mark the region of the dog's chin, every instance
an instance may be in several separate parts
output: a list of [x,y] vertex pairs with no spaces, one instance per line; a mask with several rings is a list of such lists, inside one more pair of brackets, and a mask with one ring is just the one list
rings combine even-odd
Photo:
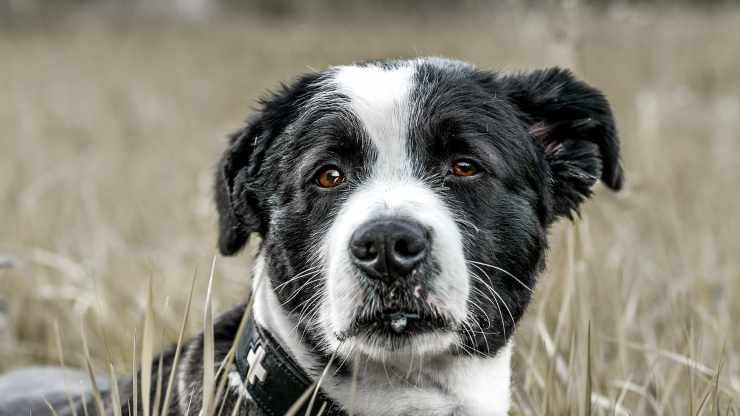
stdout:
[[451,351],[456,342],[457,337],[453,332],[433,331],[412,335],[399,336],[395,334],[361,334],[353,338],[351,342],[356,352],[371,360],[381,362],[407,361],[419,356],[430,357],[447,354]]
[[336,334],[338,340],[352,345],[354,350],[373,360],[386,360],[394,357],[398,358],[409,357],[421,354],[426,356],[443,354],[449,352],[458,339],[450,318],[437,311],[413,308],[371,312],[367,311],[361,311],[355,316],[346,330]]

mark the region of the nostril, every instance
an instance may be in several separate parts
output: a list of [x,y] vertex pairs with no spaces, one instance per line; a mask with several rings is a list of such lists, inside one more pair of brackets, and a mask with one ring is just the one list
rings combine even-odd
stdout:
[[351,248],[352,254],[359,260],[367,261],[375,259],[378,255],[378,251],[376,245],[371,241],[360,241],[353,244]]
[[375,244],[371,242],[366,242],[368,243],[363,244],[361,251],[361,256],[357,257],[363,260],[371,260],[377,257],[378,253],[377,249]]
[[408,248],[409,250],[408,244],[406,240],[399,240],[395,243],[394,247],[394,251],[402,256],[408,255]]
[[411,241],[407,239],[399,239],[394,245],[394,250],[397,255],[404,257],[411,257],[415,256],[423,251],[425,247],[424,243],[420,241]]

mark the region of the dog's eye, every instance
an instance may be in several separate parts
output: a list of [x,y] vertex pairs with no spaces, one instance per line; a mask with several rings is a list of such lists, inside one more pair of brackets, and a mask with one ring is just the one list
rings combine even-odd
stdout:
[[345,182],[346,178],[344,174],[335,166],[329,165],[320,169],[316,176],[316,182],[320,187],[325,188],[332,188],[336,187]]
[[450,173],[455,176],[462,177],[468,177],[476,175],[479,171],[478,165],[474,162],[470,160],[466,159],[460,159],[452,162]]

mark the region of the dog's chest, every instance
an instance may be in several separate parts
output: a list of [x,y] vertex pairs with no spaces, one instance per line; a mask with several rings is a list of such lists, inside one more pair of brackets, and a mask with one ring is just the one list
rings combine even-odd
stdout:
[[335,379],[325,385],[327,392],[346,406],[350,403],[354,414],[361,414],[367,416],[395,415],[470,416],[487,416],[506,415],[510,406],[510,367],[511,345],[507,345],[495,357],[489,358],[468,357],[435,364],[425,363],[427,368],[412,365],[405,369],[401,369],[381,366],[373,369],[363,369],[363,380],[357,383],[353,392],[351,381],[344,379]]

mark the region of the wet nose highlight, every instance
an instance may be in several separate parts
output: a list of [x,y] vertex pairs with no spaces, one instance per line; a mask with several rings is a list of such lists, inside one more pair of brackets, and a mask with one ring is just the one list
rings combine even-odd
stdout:
[[421,224],[405,219],[380,219],[367,222],[359,227],[353,234],[350,240],[350,254],[355,265],[366,273],[370,278],[379,279],[388,282],[408,275],[425,257],[429,248],[429,236],[427,231]]

